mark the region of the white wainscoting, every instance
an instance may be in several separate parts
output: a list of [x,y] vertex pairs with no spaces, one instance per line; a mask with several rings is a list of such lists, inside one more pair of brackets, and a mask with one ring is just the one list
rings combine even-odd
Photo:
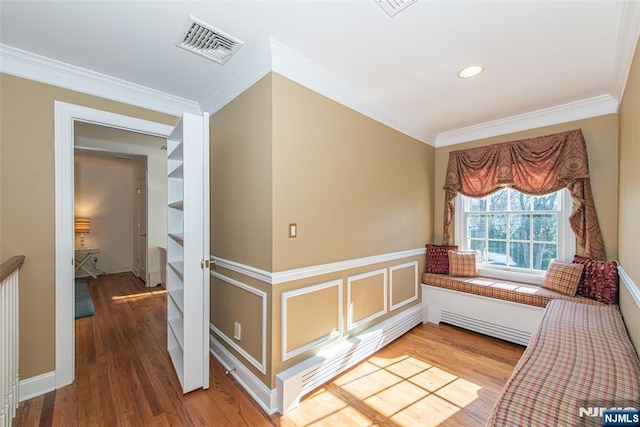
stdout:
[[233,340],[212,324],[210,324],[210,329],[236,351],[240,354],[250,363],[262,373],[266,374],[266,358],[267,316],[267,293],[260,290],[220,274],[211,269],[210,275],[239,288],[259,296],[262,300],[262,311],[261,316],[262,320],[261,343],[261,360],[257,360]]
[[[412,262],[390,267],[390,282],[389,286],[390,302],[390,310],[393,311],[397,309],[418,299],[418,282],[419,278],[418,269],[418,264],[417,260]],[[394,301],[393,294],[394,272],[406,268],[413,268],[414,272],[414,292],[413,296],[404,300],[396,302]]]
[[[305,287],[282,293],[281,300],[281,317],[282,361],[285,361],[314,347],[330,340],[338,336],[341,336],[343,332],[343,318],[342,314],[343,308],[343,292],[342,279]],[[288,306],[289,300],[301,295],[307,294],[330,288],[337,287],[338,291],[338,301],[337,320],[338,329],[298,347],[288,351],[288,329],[287,325],[288,315]]]
[[[386,268],[347,277],[347,305],[348,309],[347,316],[347,330],[349,331],[372,321],[379,317],[384,315],[388,312],[387,308],[388,294],[387,278],[388,274],[387,268]],[[380,310],[360,319],[354,319],[353,309],[357,301],[354,301],[352,297],[352,289],[354,286],[354,282],[379,275],[382,275],[382,281],[383,303]]]
[[618,269],[620,281],[619,280],[620,286],[619,292],[622,293],[626,291],[630,294],[632,300],[628,301],[626,300],[620,304],[621,313],[625,323],[628,333],[637,353],[640,355],[640,287],[631,278],[623,268],[619,265]]

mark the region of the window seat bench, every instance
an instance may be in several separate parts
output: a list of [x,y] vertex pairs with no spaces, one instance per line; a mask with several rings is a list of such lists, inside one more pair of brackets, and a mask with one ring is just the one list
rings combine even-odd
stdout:
[[532,334],[539,326],[545,308],[551,300],[561,300],[577,302],[593,305],[606,305],[599,302],[579,296],[569,296],[534,285],[482,277],[453,277],[442,274],[424,273],[422,280],[423,300],[426,304],[425,319],[432,323],[443,322],[526,346]]

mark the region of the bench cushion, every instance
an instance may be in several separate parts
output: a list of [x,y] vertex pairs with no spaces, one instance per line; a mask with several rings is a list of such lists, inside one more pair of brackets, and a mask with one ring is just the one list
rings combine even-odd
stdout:
[[580,422],[594,421],[600,426],[601,419],[583,419],[579,417],[579,407],[640,407],[640,362],[629,339],[621,316],[617,306],[604,305],[598,306],[558,300],[552,300],[547,307],[540,326],[531,338],[529,345],[509,378],[489,416],[488,426],[584,425]]
[[494,279],[483,277],[468,278],[460,277],[454,277],[440,274],[424,273],[423,278],[423,284],[499,299],[545,308],[552,299],[572,301],[595,305],[604,305],[604,304],[585,297],[577,296],[570,296],[538,286],[506,281],[498,281]]

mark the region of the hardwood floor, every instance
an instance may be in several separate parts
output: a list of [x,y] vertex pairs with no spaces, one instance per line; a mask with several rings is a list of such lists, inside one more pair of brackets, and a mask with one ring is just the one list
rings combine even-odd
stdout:
[[267,416],[215,359],[211,357],[211,388],[183,395],[166,350],[166,291],[160,288],[147,288],[131,273],[100,276],[97,280],[89,279],[87,284],[97,312],[94,316],[76,320],[76,381],[71,385],[21,403],[13,426],[302,426],[343,425],[352,426],[483,425],[496,397],[523,352],[523,347],[446,325],[420,325],[370,358],[306,397],[298,408],[285,416]]

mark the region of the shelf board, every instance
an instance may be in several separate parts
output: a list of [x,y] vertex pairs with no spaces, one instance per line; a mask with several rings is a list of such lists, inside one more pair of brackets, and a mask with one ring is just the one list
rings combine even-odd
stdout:
[[181,313],[184,313],[184,293],[183,289],[176,289],[174,290],[169,290],[168,293],[171,299],[174,303]]
[[184,262],[182,261],[170,261],[172,262],[168,262],[168,264],[172,269],[180,278],[182,281],[184,277]]
[[184,370],[183,354],[182,350],[178,347],[174,347],[170,348],[167,348],[174,366],[175,371],[181,384],[184,388],[184,374],[183,370]]
[[168,177],[171,178],[175,178],[182,179],[183,177],[183,164],[181,163],[168,173]]
[[168,233],[169,236],[181,244],[183,243],[184,239],[184,234],[182,233]]
[[169,320],[169,324],[172,331],[179,345],[181,350],[184,350],[184,340],[183,336],[184,330],[184,321],[182,317],[177,317],[177,318]]
[[184,209],[184,201],[182,200],[178,200],[178,201],[171,203],[168,206],[175,209],[182,210]]
[[183,142],[179,141],[168,140],[168,149],[170,150],[167,155],[167,159],[182,161],[183,159]]

